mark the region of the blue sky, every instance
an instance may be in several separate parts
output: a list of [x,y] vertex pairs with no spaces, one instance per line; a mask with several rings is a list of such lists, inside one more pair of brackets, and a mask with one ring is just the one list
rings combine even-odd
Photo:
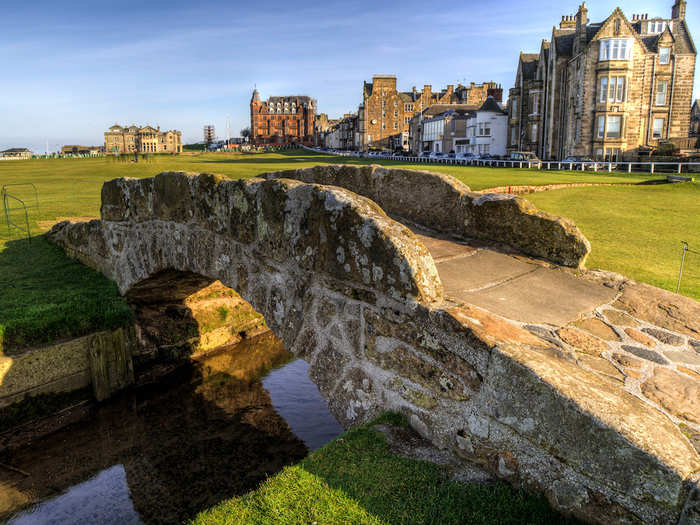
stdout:
[[[123,2],[0,2],[0,57],[4,66],[0,84],[0,148],[27,146],[38,152],[65,144],[102,144],[104,130],[114,122],[158,125],[183,130],[183,142],[201,141],[202,125],[212,123],[223,138],[228,115],[233,135],[248,124],[248,104],[255,83],[263,98],[274,95],[303,94],[316,98],[319,110],[333,117],[355,110],[361,101],[362,81],[376,74],[397,74],[400,90],[431,83],[434,89],[461,82],[496,80],[506,91],[513,84],[519,51],[535,52],[564,14],[575,14],[579,1],[503,0],[496,3],[474,1],[433,3],[423,1],[379,2],[370,0],[311,2],[183,2],[179,1]],[[589,18],[595,22],[605,19],[617,5],[629,16],[636,12],[669,17],[672,1],[624,0],[614,3],[604,0],[588,0]],[[689,0],[687,20],[691,31],[700,31],[700,9],[697,0]]]

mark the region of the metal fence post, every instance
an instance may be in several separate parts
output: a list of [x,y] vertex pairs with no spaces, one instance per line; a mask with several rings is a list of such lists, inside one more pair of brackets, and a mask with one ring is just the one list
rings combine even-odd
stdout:
[[677,285],[676,293],[678,293],[680,288],[680,285],[682,277],[686,252],[688,251],[688,243],[684,241],[681,241],[683,246],[682,251],[682,256],[679,274]]

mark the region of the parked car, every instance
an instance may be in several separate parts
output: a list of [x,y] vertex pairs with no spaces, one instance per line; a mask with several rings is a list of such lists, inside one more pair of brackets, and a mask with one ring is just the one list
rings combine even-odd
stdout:
[[418,156],[420,158],[428,158],[431,156],[431,152],[427,151],[421,151]]
[[401,157],[405,156],[405,153],[401,151],[397,151],[392,154],[393,157]]
[[587,170],[593,170],[608,169],[609,166],[612,169],[617,169],[617,163],[609,163],[606,161],[595,161],[589,157],[583,156],[568,156],[564,160],[560,161],[564,164],[572,164],[574,168],[583,165],[583,168]]
[[443,159],[447,158],[447,154],[446,154],[442,152],[432,152],[431,154],[430,152],[429,158],[436,160]]
[[472,160],[476,157],[473,153],[463,152],[459,152],[461,153],[456,153],[455,158],[459,160]]
[[533,152],[511,152],[509,160],[515,161],[532,162],[541,162]]
[[494,157],[489,154],[481,154],[477,156],[478,161],[479,160],[494,160]]

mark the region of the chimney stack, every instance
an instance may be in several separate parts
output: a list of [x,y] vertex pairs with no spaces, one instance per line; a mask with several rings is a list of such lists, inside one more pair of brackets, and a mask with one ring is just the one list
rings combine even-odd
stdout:
[[685,19],[686,9],[687,4],[686,0],[676,0],[674,5],[672,8],[672,19],[681,19],[679,20]]

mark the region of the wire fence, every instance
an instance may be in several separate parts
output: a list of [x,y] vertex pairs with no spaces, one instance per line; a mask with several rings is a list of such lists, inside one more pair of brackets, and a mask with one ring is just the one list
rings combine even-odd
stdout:
[[[682,241],[682,250],[680,267],[676,289],[676,293],[680,292],[684,272],[689,273],[690,268],[695,268],[698,263],[700,263],[700,258],[693,258],[692,255],[700,256],[700,251],[690,249],[689,245],[686,241]],[[688,267],[690,262],[694,266]],[[690,259],[686,256],[690,254]]]

